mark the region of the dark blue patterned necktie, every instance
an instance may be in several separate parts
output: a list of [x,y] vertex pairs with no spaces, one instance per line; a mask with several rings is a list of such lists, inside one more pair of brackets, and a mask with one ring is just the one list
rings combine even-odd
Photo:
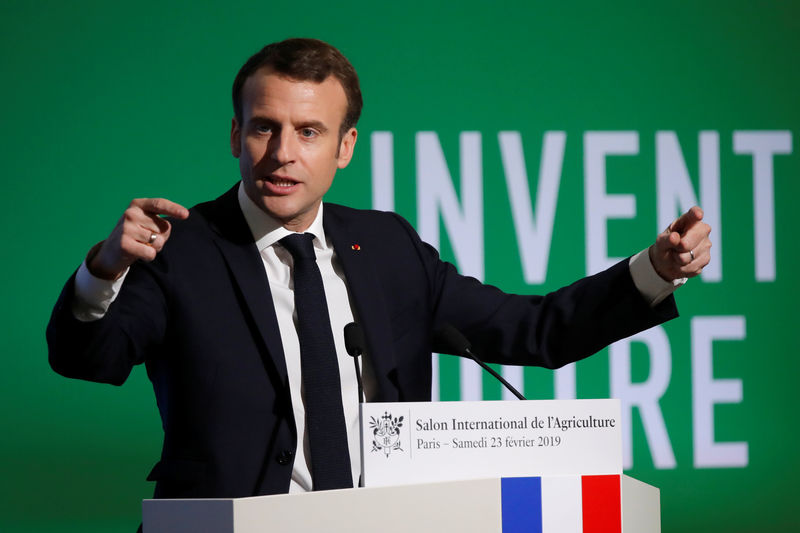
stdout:
[[324,289],[313,246],[313,235],[309,233],[289,235],[279,241],[293,256],[294,293],[300,349],[303,392],[305,403],[306,422],[309,438],[312,480],[314,491],[353,487],[345,420],[343,410],[339,367]]

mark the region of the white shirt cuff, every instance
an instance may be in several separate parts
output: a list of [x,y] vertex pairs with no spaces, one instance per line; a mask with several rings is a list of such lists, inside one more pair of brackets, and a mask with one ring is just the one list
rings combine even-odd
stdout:
[[85,261],[79,267],[75,277],[72,311],[74,317],[80,321],[87,322],[101,319],[106,313],[121,289],[124,280],[128,272],[128,268],[117,280],[107,280],[96,277],[89,271]]
[[669,282],[660,277],[654,268],[650,260],[648,248],[631,257],[629,262],[629,266],[632,278],[636,287],[651,307],[656,306],[676,290],[677,288],[686,283],[687,278],[680,278]]

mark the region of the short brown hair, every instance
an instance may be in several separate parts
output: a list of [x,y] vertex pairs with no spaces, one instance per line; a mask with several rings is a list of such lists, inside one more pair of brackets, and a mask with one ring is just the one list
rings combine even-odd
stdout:
[[340,138],[351,128],[355,126],[359,118],[363,104],[357,73],[351,63],[333,46],[320,40],[307,38],[292,38],[280,42],[269,44],[248,59],[238,72],[234,81],[232,92],[234,112],[237,122],[242,125],[242,90],[247,79],[261,68],[268,67],[278,73],[295,80],[320,83],[332,75],[341,83],[347,98],[347,110],[340,128]]

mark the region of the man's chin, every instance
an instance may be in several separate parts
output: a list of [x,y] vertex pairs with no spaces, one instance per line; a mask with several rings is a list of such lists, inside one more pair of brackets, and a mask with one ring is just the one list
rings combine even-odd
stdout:
[[264,212],[287,228],[293,231],[303,231],[308,228],[316,216],[318,209],[318,205],[305,209],[293,203],[290,206],[288,202],[282,201],[275,201],[276,197],[265,197],[260,206]]

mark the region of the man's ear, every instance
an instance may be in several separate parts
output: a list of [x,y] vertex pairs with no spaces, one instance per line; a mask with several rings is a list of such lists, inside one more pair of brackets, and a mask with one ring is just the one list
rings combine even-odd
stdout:
[[341,138],[337,159],[337,167],[341,169],[345,168],[349,163],[352,158],[357,138],[357,130],[354,128],[350,128]]
[[239,126],[236,118],[234,117],[231,122],[231,130],[230,137],[231,153],[235,158],[239,158],[241,154],[241,130]]

